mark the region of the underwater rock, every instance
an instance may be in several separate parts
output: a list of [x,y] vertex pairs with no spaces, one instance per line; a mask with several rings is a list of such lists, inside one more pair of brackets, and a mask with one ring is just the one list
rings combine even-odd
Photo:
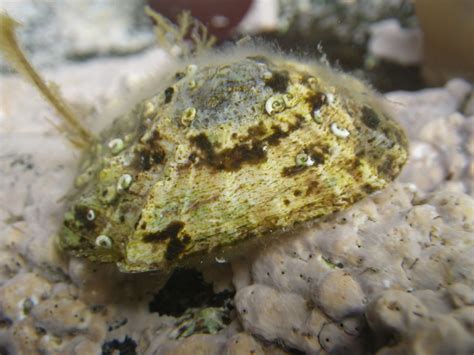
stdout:
[[[430,290],[446,289],[455,283],[463,283],[458,288],[462,295],[457,303],[469,303],[474,287],[474,250],[472,243],[474,236],[474,200],[466,195],[446,192],[437,192],[430,196],[422,197],[422,193],[412,186],[395,183],[386,189],[325,221],[288,235],[279,242],[260,250],[233,269],[235,278],[242,279],[241,274],[250,274],[248,285],[236,283],[237,292],[235,298],[236,307],[245,330],[269,341],[281,341],[287,345],[312,354],[322,348],[328,351],[351,349],[356,353],[364,353],[364,337],[371,333],[382,337],[385,332],[393,335],[396,327],[403,330],[407,323],[390,326],[364,320],[365,311],[380,314],[379,310],[367,311],[367,304],[378,304],[374,300],[382,293],[397,290],[408,297],[406,307],[410,307],[412,296]],[[459,349],[468,349],[472,341],[467,334],[473,330],[457,324],[447,332],[459,340]],[[428,320],[438,311],[419,305],[419,313]],[[398,334],[400,343],[408,342],[414,334],[407,329],[407,333]],[[447,301],[444,306],[449,313],[458,307]],[[419,318],[408,311],[407,315],[414,318],[405,322],[413,322]],[[448,334],[439,345],[448,341]],[[317,322],[307,322],[316,317]],[[419,340],[426,347],[432,346]]]
[[224,353],[226,355],[237,355],[244,354],[261,355],[265,354],[264,350],[263,350],[261,345],[250,335],[242,332],[234,335],[228,340],[226,349]]
[[[468,354],[474,352],[474,334],[473,323],[474,309],[471,304],[451,304],[448,296],[453,288],[463,288],[472,295],[473,290],[463,284],[456,284],[448,288],[429,292],[424,291],[411,293],[393,290],[385,291],[374,299],[367,307],[367,319],[372,329],[376,329],[379,336],[388,336],[400,339],[379,349],[378,354],[389,354],[412,353],[419,351],[428,354]],[[391,342],[386,338],[385,343]]]
[[[425,89],[415,93],[397,92],[388,93],[386,97],[390,112],[406,129],[407,133],[411,139],[411,147],[409,160],[400,177],[400,181],[415,183],[420,188],[426,191],[433,191],[437,189],[447,189],[453,191],[464,192],[473,196],[474,189],[474,115],[469,110],[468,102],[469,97],[473,97],[474,90],[471,84],[463,80],[454,79],[447,82],[444,88]],[[427,173],[419,174],[420,170]]]

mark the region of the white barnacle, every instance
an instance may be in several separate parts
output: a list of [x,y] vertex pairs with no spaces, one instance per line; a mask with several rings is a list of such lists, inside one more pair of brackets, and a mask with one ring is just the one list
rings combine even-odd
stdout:
[[117,191],[120,192],[121,192],[128,189],[129,188],[131,184],[133,179],[131,175],[127,174],[123,174],[123,175],[119,177],[117,184]]
[[111,140],[110,140],[108,144],[108,147],[112,153],[113,154],[115,155],[121,152],[124,148],[124,141],[120,138],[116,138]]
[[350,134],[349,130],[348,130],[344,128],[340,128],[336,122],[333,122],[330,127],[332,133],[338,137],[343,138],[347,138]]
[[94,221],[96,217],[94,210],[90,209],[87,211],[86,218],[89,221]]
[[190,89],[194,89],[197,85],[196,81],[194,80],[190,80],[188,83],[189,90]]
[[111,238],[105,235],[99,235],[95,240],[95,244],[96,246],[101,248],[110,249],[112,246],[112,242]]
[[310,166],[314,165],[315,161],[311,158],[311,156],[304,152],[301,152],[297,154],[295,160],[296,165],[303,166]]
[[215,257],[216,262],[219,263],[225,263],[227,262],[225,258],[223,258]]
[[273,96],[268,99],[267,100],[265,104],[265,109],[268,114],[271,115],[274,113],[282,112],[286,107],[285,102],[282,96],[280,95],[277,95]]
[[195,73],[196,73],[197,69],[197,65],[193,64],[191,64],[186,67],[186,74],[191,76],[192,75]]
[[185,126],[189,126],[194,119],[196,115],[196,109],[193,107],[188,107],[183,113],[181,119],[181,123]]

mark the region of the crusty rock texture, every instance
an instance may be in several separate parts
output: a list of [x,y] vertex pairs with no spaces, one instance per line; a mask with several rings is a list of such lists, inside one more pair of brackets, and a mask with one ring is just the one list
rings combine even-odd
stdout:
[[[395,184],[384,191],[359,203],[347,211],[290,236],[262,251],[252,260],[234,266],[234,281],[237,291],[234,303],[245,330],[271,341],[282,341],[288,346],[310,353],[322,350],[329,352],[364,352],[368,335],[380,338],[382,345],[389,337],[398,336],[398,347],[410,352],[417,346],[428,346],[432,349],[440,348],[452,352],[470,349],[474,344],[471,340],[473,333],[468,321],[474,282],[474,262],[473,233],[474,201],[465,194],[442,192],[423,197],[411,185]],[[434,320],[438,317],[453,326],[451,330],[459,341],[451,344],[448,336],[436,337],[442,326]],[[398,304],[392,305],[390,300],[396,300]]]
[[415,93],[401,92],[393,92],[386,95],[386,101],[396,119],[406,127],[411,143],[410,159],[401,176],[401,181],[414,183],[420,188],[426,191],[432,191],[439,189],[464,192],[474,196],[474,135],[473,86],[467,82],[459,79],[454,79],[446,83],[444,88],[425,89]]
[[[385,98],[394,108],[396,117],[405,125],[412,140],[411,161],[398,182],[362,201],[346,211],[304,226],[258,248],[251,254],[203,268],[205,280],[215,281],[215,289],[233,288],[236,292],[228,324],[214,334],[182,333],[183,318],[150,313],[149,302],[167,280],[160,274],[121,274],[112,266],[90,264],[57,254],[53,237],[62,222],[64,195],[72,183],[78,156],[43,118],[55,116],[30,87],[15,76],[8,75],[1,78],[0,113],[1,152],[0,159],[0,352],[24,354],[97,354],[118,344],[129,344],[137,353],[276,354],[295,349],[308,353],[370,353],[391,354],[410,353],[469,354],[474,351],[474,224],[474,201],[472,197],[472,109],[468,110],[472,88],[461,80],[450,81],[445,87],[413,93],[389,93]],[[45,75],[62,85],[65,96],[92,117],[101,117],[100,107],[112,106],[135,89],[146,68],[155,69],[164,58],[160,51],[151,51],[131,58],[102,59],[59,68]],[[415,152],[419,145],[426,147],[427,155]]]

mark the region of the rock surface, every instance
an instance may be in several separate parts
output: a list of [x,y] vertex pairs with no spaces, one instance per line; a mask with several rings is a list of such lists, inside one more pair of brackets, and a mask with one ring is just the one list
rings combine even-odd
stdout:
[[447,189],[453,191],[462,191],[473,196],[474,192],[474,116],[470,109],[469,103],[474,91],[472,85],[461,79],[452,79],[442,88],[426,89],[415,93],[401,92],[388,93],[385,97],[394,117],[405,126],[411,140],[411,157],[401,176],[400,181],[412,182],[425,191],[433,191],[437,189]]

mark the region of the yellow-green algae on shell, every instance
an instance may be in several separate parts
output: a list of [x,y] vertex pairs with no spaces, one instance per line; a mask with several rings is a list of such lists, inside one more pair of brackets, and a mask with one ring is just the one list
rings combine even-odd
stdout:
[[407,158],[407,139],[401,127],[384,113],[375,96],[363,83],[349,76],[334,71],[322,64],[300,61],[270,52],[247,49],[235,49],[227,53],[216,54],[185,64],[162,83],[157,83],[156,94],[137,104],[130,113],[116,120],[112,126],[102,134],[102,140],[87,152],[59,239],[61,247],[74,255],[102,262],[115,262],[124,272],[138,272],[154,270],[170,270],[175,267],[200,262],[211,255],[224,255],[226,250],[237,250],[241,242],[255,240],[276,231],[347,208],[365,196],[384,187],[398,175]]

